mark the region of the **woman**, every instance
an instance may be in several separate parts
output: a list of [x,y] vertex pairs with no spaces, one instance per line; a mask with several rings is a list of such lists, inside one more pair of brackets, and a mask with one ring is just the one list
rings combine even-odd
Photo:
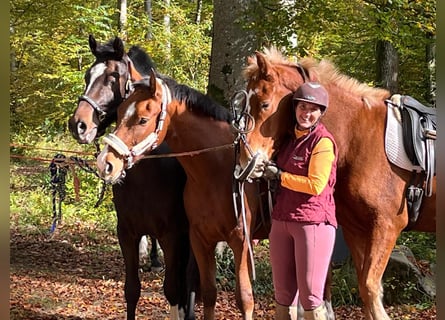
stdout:
[[320,121],[328,107],[328,93],[318,82],[307,82],[298,88],[293,97],[296,124],[294,132],[277,153],[276,164],[270,163],[265,168],[264,177],[268,179],[280,179],[272,214],[272,227],[269,235],[270,245],[270,255],[276,304],[276,320],[290,319],[289,310],[293,314],[299,300],[304,309],[304,320],[327,320],[327,312],[323,302],[324,285],[333,249],[337,225],[333,194],[336,177],[337,148],[334,138]]

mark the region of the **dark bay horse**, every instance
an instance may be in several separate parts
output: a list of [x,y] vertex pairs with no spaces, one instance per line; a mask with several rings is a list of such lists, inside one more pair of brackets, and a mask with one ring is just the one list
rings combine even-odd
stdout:
[[[258,220],[255,209],[250,212],[249,208],[258,208],[258,196],[250,202],[245,215],[235,213],[232,195],[233,172],[235,161],[233,142],[235,137],[231,128],[231,114],[229,110],[213,102],[209,97],[171,79],[157,74],[153,71],[148,79],[134,84],[135,92],[119,106],[117,129],[103,141],[107,143],[98,158],[97,165],[102,178],[111,183],[119,182],[128,163],[135,163],[142,158],[144,150],[149,151],[165,139],[174,153],[187,153],[178,157],[187,175],[187,179],[184,192],[184,202],[190,226],[190,240],[199,267],[201,292],[204,305],[204,319],[208,320],[215,319],[215,306],[217,297],[215,247],[219,241],[226,241],[234,253],[236,280],[236,301],[244,319],[252,319],[254,306],[251,278],[251,239],[266,239],[269,231],[264,228],[254,232]],[[246,192],[253,192],[254,184]]]
[[[155,158],[142,161],[127,173],[126,179],[122,183],[113,185],[113,200],[117,215],[117,233],[125,265],[125,296],[127,304],[127,319],[135,319],[136,306],[140,296],[141,285],[138,272],[139,260],[138,244],[141,237],[147,234],[158,239],[164,254],[165,269],[164,292],[172,308],[170,318],[180,319],[178,307],[187,311],[186,319],[194,319],[194,302],[189,296],[191,290],[198,285],[198,270],[191,251],[188,230],[188,222],[185,212],[182,195],[186,178],[184,171],[175,158]],[[90,48],[96,59],[85,75],[86,88],[73,115],[69,121],[69,128],[75,138],[81,143],[92,143],[112,123],[116,121],[118,105],[131,93],[131,76],[129,72],[129,65],[134,65],[142,74],[146,73],[154,66],[147,54],[137,47],[132,47],[127,55],[124,51],[124,46],[121,39],[117,38],[103,46],[99,46],[91,35],[89,39]],[[164,144],[152,154],[161,154],[170,152],[168,146]]]
[[[143,74],[147,74],[148,71],[155,66],[150,58],[143,50],[136,46],[131,47],[127,55],[125,54],[123,42],[120,38],[116,38],[105,45],[98,45],[94,37],[90,34],[89,39],[90,50],[97,59],[85,74],[85,81],[86,85],[84,93],[80,98],[76,109],[68,122],[69,129],[75,139],[82,144],[97,143],[97,138],[101,136],[110,125],[116,121],[116,112],[117,106],[131,93],[131,80],[127,71],[126,63],[130,63],[134,60],[136,63],[135,67]],[[162,264],[159,258],[156,238],[151,237],[151,244],[150,257],[152,270],[158,270],[162,269]],[[142,252],[147,248],[141,242],[141,250]],[[97,84],[101,83],[104,89]]]
[[[247,123],[246,148],[241,148],[240,163],[245,168],[252,159],[261,158],[265,161],[271,160],[285,137],[295,126],[295,116],[292,109],[291,94],[306,80],[313,80],[321,82],[329,92],[329,108],[322,121],[335,138],[339,148],[337,181],[335,193],[338,220],[343,229],[344,235],[352,255],[358,278],[360,295],[363,302],[366,319],[380,320],[389,318],[382,304],[383,289],[381,284],[382,278],[392,250],[400,233],[407,226],[408,218],[405,192],[412,176],[410,172],[394,165],[387,160],[384,147],[385,123],[387,107],[384,101],[390,97],[389,92],[383,89],[371,88],[337,71],[333,64],[325,60],[319,62],[310,58],[302,59],[298,64],[287,59],[276,49],[272,48],[248,57],[244,75],[247,82],[247,110],[245,119]],[[436,181],[434,176],[431,196],[423,199],[420,216],[412,230],[428,232],[435,232],[436,192]]]

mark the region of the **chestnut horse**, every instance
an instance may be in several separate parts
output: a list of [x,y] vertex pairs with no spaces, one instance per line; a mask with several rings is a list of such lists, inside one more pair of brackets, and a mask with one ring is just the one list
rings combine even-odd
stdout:
[[[121,181],[123,172],[129,163],[137,162],[142,158],[145,151],[150,150],[165,139],[175,152],[181,153],[179,159],[188,176],[184,197],[187,213],[190,223],[190,236],[194,253],[197,259],[201,277],[201,288],[204,301],[204,319],[214,319],[214,307],[216,302],[215,263],[214,251],[217,242],[225,240],[234,252],[236,273],[236,300],[244,319],[251,319],[253,314],[253,297],[249,274],[252,270],[252,257],[251,239],[266,239],[270,228],[270,216],[262,214],[268,210],[267,199],[258,195],[266,191],[264,182],[256,181],[245,186],[245,193],[251,195],[244,215],[238,212],[240,195],[233,198],[233,182],[232,175],[235,163],[235,154],[228,149],[233,146],[235,137],[230,125],[232,116],[227,109],[215,103],[207,96],[187,86],[178,84],[173,79],[157,74],[153,71],[148,79],[135,83],[135,92],[118,109],[118,127],[115,132],[105,138],[106,146],[98,158],[98,166],[100,173],[105,180],[113,183]],[[325,301],[330,311],[329,319],[335,319],[330,302],[330,277],[328,277]],[[143,79],[131,67],[133,79]]]
[[[251,281],[251,239],[267,239],[268,229],[263,228],[256,232],[252,231],[257,222],[261,220],[256,214],[256,210],[249,211],[249,208],[258,208],[258,197],[251,201],[244,214],[237,215],[234,209],[234,201],[232,194],[233,171],[235,163],[233,144],[235,137],[231,128],[232,117],[229,110],[217,104],[207,96],[187,86],[178,84],[174,80],[151,72],[149,79],[134,84],[135,92],[118,108],[118,124],[116,130],[105,138],[106,145],[97,159],[97,164],[101,177],[109,182],[114,183],[122,179],[122,174],[128,165],[141,159],[144,151],[149,151],[163,141],[167,141],[173,152],[182,154],[178,159],[187,174],[187,179],[184,192],[184,202],[190,225],[190,240],[198,264],[200,276],[200,286],[204,307],[204,320],[215,319],[215,306],[217,297],[215,248],[218,242],[226,241],[234,253],[236,280],[236,301],[244,319],[252,319],[254,304]],[[245,193],[256,191],[256,185],[252,184]]]
[[[125,296],[127,304],[127,319],[135,319],[136,306],[140,296],[141,286],[139,276],[138,242],[146,233],[152,237],[152,244],[156,243],[154,237],[158,239],[164,254],[165,269],[164,290],[165,296],[172,307],[170,319],[178,319],[178,307],[187,311],[186,319],[194,319],[194,303],[190,291],[198,285],[198,270],[191,251],[188,232],[188,221],[186,216],[182,197],[186,176],[178,161],[173,158],[158,158],[142,160],[133,170],[128,172],[124,183],[113,185],[113,200],[117,215],[117,234],[125,265]],[[144,51],[137,47],[132,47],[127,55],[124,51],[124,46],[121,39],[117,38],[102,46],[98,46],[94,37],[90,35],[89,40],[90,49],[97,59],[85,74],[86,89],[69,121],[69,128],[75,139],[80,143],[90,143],[103,133],[110,124],[116,121],[118,105],[131,93],[131,76],[129,72],[129,65],[133,65],[144,74],[155,65]],[[163,144],[154,153],[159,155],[170,151],[167,145]],[[148,207],[145,202],[151,203]]]
[[[366,319],[380,320],[389,318],[382,304],[383,289],[381,284],[382,278],[392,250],[400,233],[407,226],[408,218],[405,192],[413,174],[390,163],[387,159],[384,147],[385,122],[387,111],[385,100],[389,98],[389,92],[383,89],[371,88],[337,71],[333,64],[325,60],[318,62],[310,58],[305,58],[298,64],[287,59],[276,49],[272,48],[248,57],[244,75],[247,82],[247,105],[245,147],[241,148],[240,161],[241,167],[246,167],[251,160],[261,158],[264,162],[272,159],[283,140],[295,125],[295,115],[292,108],[291,95],[306,80],[320,81],[329,93],[329,107],[322,121],[335,138],[338,146],[338,169],[335,196],[338,220],[343,229],[344,235],[352,255],[358,277],[360,295],[363,302]],[[436,181],[434,176],[432,183],[432,196],[423,198],[420,216],[412,230],[428,232],[435,232],[436,192]]]

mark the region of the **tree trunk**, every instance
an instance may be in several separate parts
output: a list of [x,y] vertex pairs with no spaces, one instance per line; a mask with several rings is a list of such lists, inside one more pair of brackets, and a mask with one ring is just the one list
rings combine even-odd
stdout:
[[[168,39],[166,43],[165,44],[168,54],[168,56],[170,56],[171,48],[170,36],[171,32],[170,23],[170,15],[167,13],[164,16],[164,23],[165,31],[168,36],[167,39]],[[165,5],[167,9],[167,12],[170,6],[170,0],[164,0]]]
[[196,15],[195,22],[196,24],[200,24],[201,18],[202,8],[203,4],[202,0],[197,0]]
[[435,56],[435,51],[436,47],[435,40],[435,36],[431,34],[426,35],[430,41],[428,43],[426,49],[426,56],[428,72],[427,82],[428,80],[427,86],[426,101],[430,103],[432,106],[436,106],[436,80],[435,73],[436,69]]
[[249,7],[254,5],[254,1],[250,0],[214,0],[213,32],[209,78],[208,94],[224,105],[228,106],[231,97],[235,91],[246,88],[241,73],[246,63],[247,56],[252,55],[258,48],[257,40],[252,32],[247,31],[243,28],[243,24],[248,24],[246,11]]
[[124,41],[127,39],[126,35],[127,15],[127,0],[118,0],[119,12],[119,22],[118,26],[120,34]]
[[153,21],[152,12],[152,7],[151,0],[145,0],[145,11],[147,16],[149,28],[147,31],[146,36],[145,35],[146,40],[151,40],[152,38],[152,34],[151,29]]
[[399,61],[398,54],[392,43],[386,40],[378,40],[376,45],[377,69],[377,85],[387,89],[393,94],[398,92],[398,77]]

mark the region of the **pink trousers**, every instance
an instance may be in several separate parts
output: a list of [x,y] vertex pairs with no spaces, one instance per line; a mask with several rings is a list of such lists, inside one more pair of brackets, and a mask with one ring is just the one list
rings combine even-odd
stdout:
[[323,302],[323,295],[326,278],[333,250],[335,239],[335,228],[331,225],[323,223],[319,224],[314,224],[295,222],[288,222],[273,220],[271,230],[269,235],[270,253],[270,257],[275,295],[275,299],[278,304],[286,306],[296,306],[299,299],[304,309],[309,310],[316,308]]

